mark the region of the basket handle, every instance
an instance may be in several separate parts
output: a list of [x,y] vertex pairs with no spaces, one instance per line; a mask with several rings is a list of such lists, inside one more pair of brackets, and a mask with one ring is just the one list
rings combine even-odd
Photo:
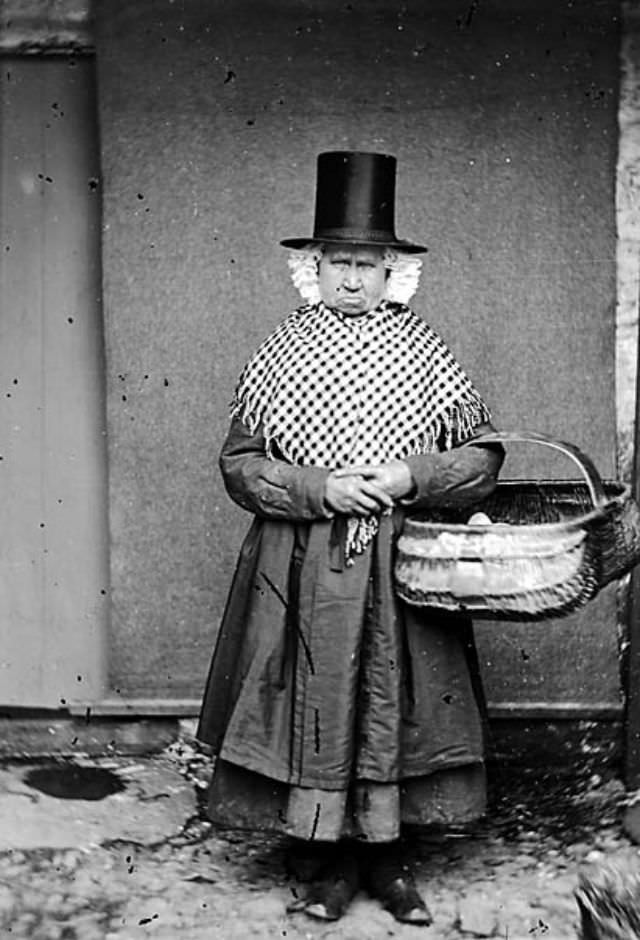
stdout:
[[586,482],[594,508],[599,508],[607,503],[607,499],[601,477],[591,459],[574,445],[566,442],[557,440],[536,432],[491,432],[480,435],[465,443],[470,445],[490,443],[516,442],[523,443],[538,443],[559,451],[573,460],[580,470]]

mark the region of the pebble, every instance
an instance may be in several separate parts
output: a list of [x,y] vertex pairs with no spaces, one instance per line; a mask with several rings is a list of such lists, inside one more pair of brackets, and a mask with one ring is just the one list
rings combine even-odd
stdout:
[[94,873],[86,869],[80,869],[72,874],[68,881],[70,893],[83,898],[89,898],[100,890],[101,880],[97,878]]
[[459,901],[457,922],[461,932],[470,934],[475,937],[482,938],[492,937],[497,928],[497,914],[492,900],[485,893],[474,893],[467,896]]
[[22,890],[21,903],[20,905],[22,910],[26,912],[35,911],[39,910],[42,903],[42,895],[38,888],[30,887]]
[[515,856],[514,863],[522,867],[532,867],[536,865],[536,858],[529,854],[522,854],[522,853]]
[[7,886],[0,885],[0,918],[8,915],[12,913],[16,905],[16,893]]
[[42,924],[36,931],[34,935],[34,940],[61,940],[66,929],[64,924],[53,922],[49,922],[45,924]]
[[78,867],[81,861],[81,857],[80,853],[76,852],[69,851],[64,854],[63,859],[63,864],[69,869],[74,869]]
[[69,896],[59,891],[48,893],[41,903],[41,909],[45,911],[65,913],[74,906],[69,904]]
[[103,924],[106,918],[105,914],[101,912],[86,912],[77,914],[67,920],[68,925],[74,930],[77,936],[83,940],[94,940],[94,937],[100,940],[104,934],[104,929]]

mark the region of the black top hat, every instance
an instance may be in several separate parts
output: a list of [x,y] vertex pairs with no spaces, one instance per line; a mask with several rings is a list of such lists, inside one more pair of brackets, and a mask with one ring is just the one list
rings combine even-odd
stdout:
[[283,246],[300,249],[311,242],[346,243],[398,248],[411,253],[425,252],[427,248],[396,238],[394,226],[396,157],[386,154],[346,151],[333,151],[319,154],[317,162],[317,178],[314,235],[306,238],[290,238],[280,241]]

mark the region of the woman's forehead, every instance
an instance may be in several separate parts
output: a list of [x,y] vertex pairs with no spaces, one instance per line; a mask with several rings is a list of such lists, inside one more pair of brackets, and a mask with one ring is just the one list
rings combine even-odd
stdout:
[[369,246],[353,244],[341,245],[330,244],[325,246],[323,256],[331,260],[335,260],[340,259],[373,262],[381,261],[383,257],[383,249],[375,246]]

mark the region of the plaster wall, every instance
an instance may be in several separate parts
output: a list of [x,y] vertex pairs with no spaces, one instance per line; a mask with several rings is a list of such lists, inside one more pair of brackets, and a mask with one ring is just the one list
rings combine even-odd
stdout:
[[636,376],[638,353],[638,308],[640,292],[640,11],[635,3],[627,2],[623,5],[624,27],[621,48],[621,77],[619,111],[619,142],[616,198],[617,240],[616,375],[616,406],[618,437],[619,471],[622,478],[630,484],[632,476],[636,397]]
[[[257,343],[299,299],[288,282],[281,237],[311,232],[316,153],[328,148],[392,151],[399,159],[397,226],[400,236],[424,240],[430,246],[416,308],[440,331],[489,401],[499,427],[530,427],[575,442],[591,455],[605,477],[615,475],[616,433],[614,377],[615,239],[614,190],[617,133],[618,9],[614,0],[464,4],[372,2],[358,5],[326,0],[234,3],[113,0],[97,7],[97,51],[103,173],[104,285],[109,439],[112,612],[111,682],[123,695],[196,695],[200,692],[239,544],[249,519],[229,504],[216,470],[217,454],[225,432],[227,403],[240,367]],[[583,616],[579,640],[573,619],[537,632],[480,631],[488,686],[493,697],[617,699],[617,663],[613,599],[608,593]],[[538,452],[509,456],[508,473],[531,476],[570,471]]]

